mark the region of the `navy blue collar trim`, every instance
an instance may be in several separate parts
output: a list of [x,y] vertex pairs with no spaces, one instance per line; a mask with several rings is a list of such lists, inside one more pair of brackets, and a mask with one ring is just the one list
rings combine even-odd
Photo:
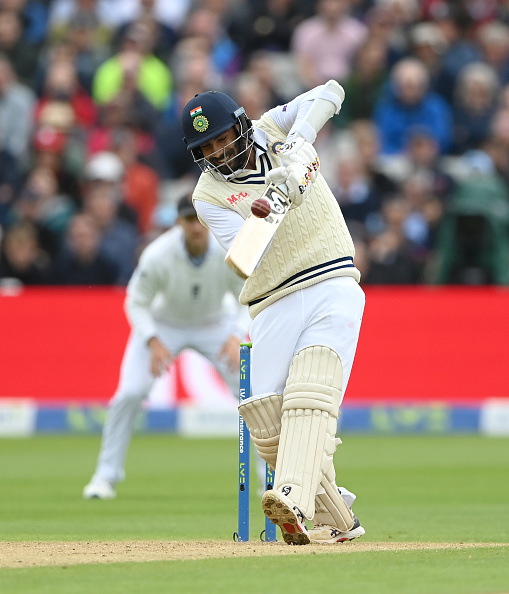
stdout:
[[260,157],[260,173],[258,171],[241,178],[230,180],[236,184],[242,184],[247,183],[261,185],[267,185],[266,172],[272,170],[272,165],[268,156],[265,152]]

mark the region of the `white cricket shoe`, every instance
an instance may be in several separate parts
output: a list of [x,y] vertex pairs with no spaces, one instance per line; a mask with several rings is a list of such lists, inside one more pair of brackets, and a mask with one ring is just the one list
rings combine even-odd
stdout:
[[100,499],[104,500],[113,499],[116,497],[116,492],[112,484],[102,479],[98,478],[93,478],[90,483],[86,485],[83,491],[83,497],[86,499]]
[[362,536],[365,534],[365,530],[360,524],[359,520],[354,516],[355,521],[353,527],[348,531],[342,532],[338,529],[332,526],[323,524],[317,524],[312,527],[314,528],[309,529],[309,540],[313,543],[331,544],[353,540]]
[[271,490],[267,490],[262,497],[262,505],[264,513],[270,519],[272,523],[277,524],[280,528],[285,542],[290,545],[305,545],[310,543],[310,539],[308,535],[308,530],[305,523],[305,518],[300,509],[285,495],[279,491]]

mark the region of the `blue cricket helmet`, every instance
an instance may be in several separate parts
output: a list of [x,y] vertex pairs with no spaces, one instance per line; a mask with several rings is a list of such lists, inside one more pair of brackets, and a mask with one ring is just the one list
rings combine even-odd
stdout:
[[[217,169],[210,164],[204,157],[200,148],[201,145],[215,138],[236,125],[238,129],[238,134],[235,142],[238,143],[239,153],[246,153],[246,163],[253,143],[252,138],[252,125],[250,120],[247,116],[243,107],[239,106],[231,97],[220,91],[208,91],[197,95],[187,103],[183,110],[181,120],[184,136],[183,140],[192,154],[195,161],[203,171],[209,171],[216,173]],[[235,173],[232,168],[231,174]]]
[[187,103],[182,112],[182,126],[184,133],[184,141],[189,151],[216,137],[240,122],[239,118],[246,113],[244,108],[239,106],[233,99],[224,93],[217,91],[208,91],[197,95]]

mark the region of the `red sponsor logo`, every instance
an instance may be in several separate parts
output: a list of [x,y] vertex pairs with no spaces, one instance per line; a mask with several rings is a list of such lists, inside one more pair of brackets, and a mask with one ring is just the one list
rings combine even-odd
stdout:
[[248,197],[249,194],[245,192],[241,192],[237,194],[232,194],[231,196],[227,198],[227,201],[232,205],[245,198]]

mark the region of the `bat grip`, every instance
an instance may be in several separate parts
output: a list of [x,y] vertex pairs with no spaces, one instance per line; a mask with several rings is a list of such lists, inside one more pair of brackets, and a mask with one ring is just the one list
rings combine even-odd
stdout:
[[288,198],[289,192],[287,185],[284,183],[280,184],[277,186]]

